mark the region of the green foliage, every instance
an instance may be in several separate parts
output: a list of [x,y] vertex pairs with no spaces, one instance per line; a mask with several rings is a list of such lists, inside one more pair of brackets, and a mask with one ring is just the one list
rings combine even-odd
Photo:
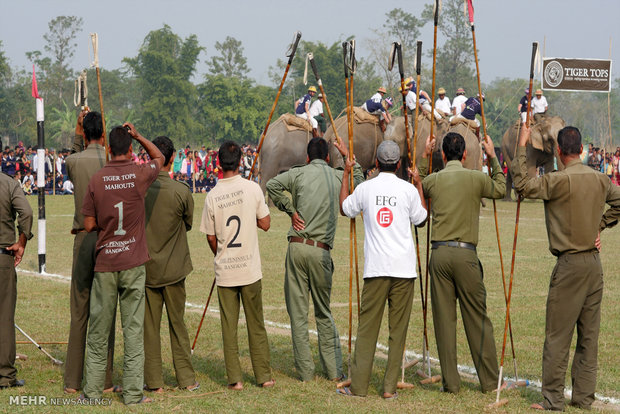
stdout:
[[518,120],[520,116],[517,112],[517,108],[525,87],[527,87],[529,81],[526,79],[513,79],[501,78],[493,81],[486,87],[484,107],[486,123],[487,123],[487,133],[493,140],[495,144],[499,146],[504,133],[512,124]]
[[48,32],[43,37],[46,42],[44,50],[49,55],[45,56],[39,51],[26,52],[26,54],[29,60],[41,69],[41,93],[44,99],[50,104],[60,105],[63,100],[66,90],[70,89],[70,78],[72,74],[70,63],[77,45],[75,41],[78,34],[82,31],[83,21],[82,17],[72,16],[59,16],[48,22]]
[[[461,87],[465,88],[467,96],[475,96],[478,90],[474,65],[474,58],[472,38],[469,24],[463,13],[463,0],[445,0],[442,4],[438,28],[441,34],[438,38],[436,65],[436,89],[444,87],[450,97],[454,96],[457,88]],[[433,24],[433,4],[427,4],[422,13],[422,19]],[[425,73],[423,77],[429,81],[424,83],[426,90],[431,96],[431,83],[432,73]],[[433,54],[432,43],[428,54],[431,58]]]
[[227,140],[231,140],[241,143],[257,143],[259,137],[263,130],[272,104],[268,97],[274,94],[273,89],[265,86],[254,86],[253,81],[246,79],[237,79],[221,75],[206,75],[204,83],[198,87],[199,97],[199,115],[205,126],[210,145]]
[[151,31],[146,37],[136,57],[123,59],[137,79],[136,87],[142,92],[142,99],[141,124],[136,126],[146,136],[153,138],[159,135],[168,135],[177,145],[183,141],[195,140],[201,136],[201,125],[196,121],[197,91],[190,79],[195,70],[199,54],[205,49],[199,45],[196,35],[191,35],[184,40],[174,33],[168,25],[160,29]]
[[63,101],[63,110],[53,107],[49,115],[47,124],[53,132],[46,141],[48,146],[60,148],[70,148],[74,138],[75,129],[77,121],[77,115],[76,111],[70,108]]
[[226,77],[243,79],[247,77],[247,73],[249,70],[247,66],[247,60],[243,55],[243,49],[241,41],[229,36],[227,36],[224,42],[216,42],[215,48],[220,54],[220,56],[213,56],[208,63],[211,75],[222,75]]

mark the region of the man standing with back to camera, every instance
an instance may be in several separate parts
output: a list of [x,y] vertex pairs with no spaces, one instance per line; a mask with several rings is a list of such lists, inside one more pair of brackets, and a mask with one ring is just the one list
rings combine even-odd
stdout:
[[[66,160],[66,167],[69,178],[74,185],[74,202],[75,212],[71,233],[75,235],[73,250],[73,259],[70,296],[70,306],[71,318],[64,377],[64,392],[68,394],[76,393],[82,386],[87,330],[90,311],[90,297],[95,265],[95,247],[97,239],[97,232],[86,233],[84,225],[84,216],[81,211],[85,194],[91,177],[106,164],[104,144],[105,140],[101,114],[95,111],[89,112],[84,110],[78,116],[72,153]],[[115,334],[115,316],[111,325],[108,342],[108,351],[104,392],[116,390],[120,392],[120,387],[114,387],[112,381]],[[86,140],[86,148],[83,147]]]
[[[287,237],[289,242],[285,263],[285,275],[284,290],[287,309],[291,322],[291,331],[295,364],[296,369],[302,381],[313,381],[315,367],[310,349],[308,327],[309,293],[312,297],[318,334],[320,360],[327,378],[338,381],[342,376],[342,359],[339,335],[331,313],[330,304],[333,270],[333,263],[329,252],[333,246],[339,212],[339,195],[343,172],[328,166],[329,158],[328,144],[323,138],[312,138],[307,147],[307,165],[295,167],[269,180],[266,187],[270,198],[278,208],[290,216],[292,224]],[[354,177],[356,186],[364,180],[360,165],[356,164],[354,170]],[[348,154],[345,143],[333,144],[344,157]],[[284,191],[291,193],[291,199],[285,195]]]
[[269,343],[264,323],[262,299],[262,273],[257,228],[267,231],[271,222],[268,208],[261,190],[257,183],[242,178],[239,170],[241,155],[241,148],[233,141],[226,141],[219,149],[219,159],[224,175],[206,197],[200,231],[206,234],[210,249],[215,254],[214,265],[220,311],[224,355],[229,389],[241,391],[243,387],[237,337],[240,303],[243,303],[248,334],[250,357],[258,387],[268,388],[276,385],[271,376]]
[[[590,409],[595,397],[600,310],[603,293],[603,274],[599,253],[601,247],[600,232],[617,224],[620,217],[620,187],[613,184],[607,176],[582,164],[579,156],[583,149],[579,129],[567,126],[558,132],[558,153],[565,169],[533,178],[527,175],[526,148],[531,132],[529,125],[523,124],[521,130],[517,151],[517,163],[513,162],[512,171],[516,191],[524,197],[544,200],[545,215],[550,252],[558,258],[551,276],[546,311],[545,341],[543,351],[542,384],[543,401],[530,407],[539,410],[564,410],[564,384],[573,332],[577,327],[577,338],[571,373],[572,385],[571,405],[584,409]],[[605,204],[612,207],[605,212]]]
[[[150,259],[145,236],[145,217],[144,198],[149,187],[156,178],[164,162],[163,155],[154,144],[139,134],[130,123],[112,129],[109,135],[110,162],[91,178],[82,208],[85,230],[89,232],[99,230],[96,246],[95,274],[91,292],[89,329],[87,340],[86,381],[84,396],[89,399],[101,398],[104,380],[108,334],[113,320],[117,302],[119,298],[124,341],[123,399],[126,405],[151,401],[143,396],[144,360],[144,342],[143,334],[145,303],[145,263]],[[152,161],[139,165],[132,162],[132,137],[145,148]]]
[[483,142],[484,151],[491,160],[491,176],[478,171],[467,169],[462,165],[467,156],[466,143],[459,133],[449,133],[443,138],[442,151],[445,168],[427,176],[429,160],[436,140],[427,138],[425,151],[419,167],[425,197],[431,199],[432,225],[431,243],[432,249],[429,266],[431,279],[431,301],[434,327],[444,391],[457,394],[460,389],[460,378],[457,366],[456,339],[456,304],[458,300],[472,359],[479,379],[482,392],[487,392],[496,388],[499,372],[492,324],[487,314],[486,301],[486,290],[483,279],[483,269],[477,254],[479,231],[480,204],[483,197],[497,199],[505,195],[505,178],[495,154],[493,143],[488,135]]
[[151,259],[146,264],[146,286],[144,330],[144,344],[145,358],[144,379],[147,390],[164,393],[164,383],[162,367],[160,329],[163,307],[165,304],[168,321],[174,370],[179,388],[195,392],[199,387],[191,361],[190,342],[184,318],[186,296],[185,283],[186,276],[193,270],[187,238],[187,231],[192,230],[194,201],[188,185],[171,179],[169,173],[172,166],[175,151],[172,141],[167,137],[161,136],[152,141],[164,157],[164,165],[159,172],[157,179],[149,188],[145,200],[146,228],[146,239]]

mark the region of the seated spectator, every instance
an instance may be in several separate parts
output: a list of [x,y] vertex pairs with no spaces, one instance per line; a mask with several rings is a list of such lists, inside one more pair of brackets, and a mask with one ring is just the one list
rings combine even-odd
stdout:
[[74,187],[72,183],[68,178],[62,185],[62,194],[65,195],[73,194],[73,189]]

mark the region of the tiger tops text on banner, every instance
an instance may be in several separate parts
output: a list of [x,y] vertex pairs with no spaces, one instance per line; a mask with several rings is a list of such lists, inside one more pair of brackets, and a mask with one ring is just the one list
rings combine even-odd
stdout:
[[543,59],[542,82],[543,90],[585,91],[598,92],[609,92],[611,87],[611,60],[587,59],[545,58]]

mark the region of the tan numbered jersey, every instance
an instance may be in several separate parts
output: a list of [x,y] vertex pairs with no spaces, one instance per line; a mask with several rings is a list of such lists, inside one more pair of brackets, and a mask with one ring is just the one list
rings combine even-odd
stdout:
[[228,287],[248,285],[262,279],[261,263],[258,243],[257,226],[257,220],[269,216],[269,210],[265,202],[264,196],[258,184],[244,179],[239,174],[233,177],[219,180],[217,184],[207,195],[202,217],[200,231],[208,235],[215,235],[217,239],[217,251],[214,262],[216,281],[218,286]]

